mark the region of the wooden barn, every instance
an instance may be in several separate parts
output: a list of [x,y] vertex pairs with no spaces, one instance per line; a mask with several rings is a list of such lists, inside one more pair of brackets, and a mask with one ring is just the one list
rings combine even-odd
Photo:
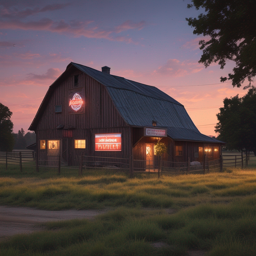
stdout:
[[164,159],[171,162],[196,161],[202,162],[205,154],[211,159],[218,159],[221,152],[222,142],[200,133],[185,110],[184,106],[154,86],[150,86],[121,77],[110,74],[110,68],[105,66],[99,71],[86,66],[71,62],[67,67],[65,71],[49,88],[29,129],[35,131],[37,140],[37,155],[39,160],[46,160],[51,157],[60,155],[62,160],[69,165],[73,164],[77,155],[129,158],[132,156],[135,160],[145,160],[145,169],[153,165],[156,160],[154,147],[159,140],[167,146],[167,153],[163,154]]

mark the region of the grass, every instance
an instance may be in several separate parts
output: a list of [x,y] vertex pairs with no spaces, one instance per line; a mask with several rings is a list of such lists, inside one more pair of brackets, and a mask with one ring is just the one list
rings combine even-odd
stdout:
[[[163,176],[159,179],[155,176],[141,174],[132,179],[125,173],[117,173],[110,171],[103,171],[95,172],[87,170],[82,176],[78,177],[78,170],[64,169],[59,176],[54,170],[45,170],[35,173],[32,165],[25,168],[21,174],[18,168],[14,166],[7,171],[0,166],[0,205],[26,206],[44,209],[58,210],[72,208],[79,209],[108,208],[109,212],[99,216],[94,221],[80,220],[47,223],[43,225],[44,231],[28,235],[21,235],[15,236],[4,242],[0,243],[0,255],[78,255],[128,255],[175,255],[186,256],[188,251],[195,250],[205,251],[206,256],[238,255],[249,256],[255,255],[256,247],[256,169],[227,169],[222,173],[194,174],[175,176]],[[166,246],[158,249],[152,245],[156,242],[163,242]],[[167,209],[175,213],[169,215]]]
[[224,173],[194,174],[175,176],[162,176],[161,180],[155,177],[142,174],[138,175],[134,178],[129,178],[128,174],[109,171],[86,171],[83,176],[78,176],[77,170],[73,169],[64,169],[60,176],[53,170],[40,171],[39,173],[33,171],[33,167],[27,168],[21,173],[18,167],[14,166],[8,170],[0,169],[0,205],[6,205],[25,206],[53,210],[69,209],[73,208],[78,209],[95,209],[124,206],[126,207],[171,208],[179,209],[190,206],[195,206],[204,203],[226,203],[231,202],[240,198],[256,194],[256,172],[252,169],[227,169]]

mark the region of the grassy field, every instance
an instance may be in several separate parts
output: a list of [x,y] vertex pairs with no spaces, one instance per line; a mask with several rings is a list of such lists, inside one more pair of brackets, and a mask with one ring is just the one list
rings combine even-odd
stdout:
[[[222,173],[216,173],[173,176],[162,176],[159,180],[156,175],[140,174],[133,178],[124,173],[116,173],[109,171],[94,172],[90,171],[84,172],[83,176],[78,177],[78,170],[63,169],[61,175],[57,175],[56,170],[45,170],[35,173],[33,166],[27,166],[21,174],[15,165],[6,172],[3,164],[0,168],[0,205],[28,206],[36,208],[56,210],[72,208],[79,209],[107,208],[109,212],[98,217],[93,221],[81,220],[52,223],[45,224],[45,231],[23,236],[16,236],[0,244],[0,255],[106,255],[188,255],[189,251],[198,250],[202,251],[209,256],[227,256],[256,255],[256,170],[248,168],[243,170],[239,169],[227,169]],[[164,245],[160,249],[153,245]]]

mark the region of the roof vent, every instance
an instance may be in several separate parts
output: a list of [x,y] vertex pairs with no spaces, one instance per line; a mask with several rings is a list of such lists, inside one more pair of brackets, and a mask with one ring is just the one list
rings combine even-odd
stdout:
[[105,73],[110,74],[110,67],[105,66],[103,67],[102,68],[102,72]]

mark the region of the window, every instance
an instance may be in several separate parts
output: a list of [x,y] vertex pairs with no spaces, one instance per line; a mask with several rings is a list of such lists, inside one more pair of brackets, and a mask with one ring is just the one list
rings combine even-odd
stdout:
[[49,140],[48,143],[48,149],[51,150],[58,150],[59,148],[59,140]]
[[46,141],[44,140],[40,140],[40,148],[41,150],[45,150],[46,148]]
[[176,149],[175,157],[176,156],[182,156],[183,154],[183,150],[182,146],[176,146],[175,150]]
[[75,75],[74,78],[74,87],[78,87],[78,82],[79,78],[78,80],[79,76],[77,75]]
[[56,105],[55,108],[55,113],[62,113],[62,106],[60,105]]
[[86,140],[74,140],[74,145],[75,149],[85,149],[86,147]]

